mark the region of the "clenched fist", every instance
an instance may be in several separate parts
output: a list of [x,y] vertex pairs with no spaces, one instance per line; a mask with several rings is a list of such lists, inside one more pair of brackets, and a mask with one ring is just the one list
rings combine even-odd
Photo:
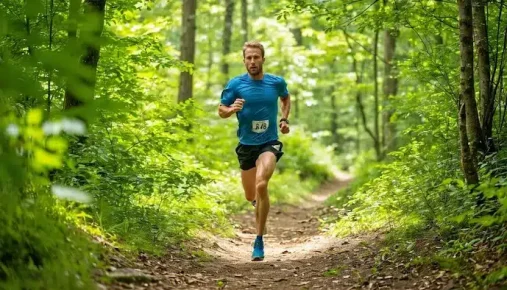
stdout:
[[234,103],[230,106],[232,112],[234,112],[234,113],[239,111],[242,110],[243,106],[243,105],[245,101],[244,99],[239,98],[237,99],[236,99]]
[[291,131],[290,130],[288,123],[284,121],[282,121],[281,123],[280,121],[279,127],[280,125],[280,129],[282,133],[283,134],[287,134]]

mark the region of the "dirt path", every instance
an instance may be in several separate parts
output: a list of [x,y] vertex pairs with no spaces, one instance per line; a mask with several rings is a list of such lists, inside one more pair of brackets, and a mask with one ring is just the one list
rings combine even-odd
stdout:
[[237,236],[229,239],[211,237],[210,245],[202,248],[208,255],[204,255],[184,258],[172,256],[157,261],[141,258],[135,267],[147,274],[145,281],[118,283],[108,289],[453,289],[443,275],[438,279],[429,280],[419,275],[413,275],[395,265],[377,268],[378,249],[377,244],[381,239],[380,235],[373,234],[343,239],[332,238],[319,231],[319,219],[324,208],[321,203],[331,194],[348,183],[350,177],[342,175],[332,182],[324,185],[305,202],[297,206],[272,206],[268,223],[268,233],[265,237],[265,260],[261,262],[250,262],[251,246],[254,237],[254,211],[235,217],[237,224]]

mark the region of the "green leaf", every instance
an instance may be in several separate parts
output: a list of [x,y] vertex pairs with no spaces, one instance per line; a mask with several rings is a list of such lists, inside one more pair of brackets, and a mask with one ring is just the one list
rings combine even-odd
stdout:
[[38,125],[41,123],[43,115],[41,109],[31,109],[27,114],[27,121],[28,125]]

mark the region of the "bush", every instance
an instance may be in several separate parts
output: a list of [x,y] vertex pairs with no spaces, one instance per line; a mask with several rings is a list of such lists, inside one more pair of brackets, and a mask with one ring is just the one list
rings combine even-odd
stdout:
[[[26,119],[19,119],[12,117],[0,119],[0,181],[0,225],[0,289],[91,289],[93,285],[90,274],[91,266],[97,266],[97,249],[93,247],[84,233],[69,218],[73,212],[65,213],[64,206],[66,202],[58,202],[50,192],[47,173],[60,165],[62,150],[55,150],[65,143],[59,143],[57,137],[44,135],[41,128],[41,112],[36,110],[28,113]],[[7,130],[9,136],[4,135]]]

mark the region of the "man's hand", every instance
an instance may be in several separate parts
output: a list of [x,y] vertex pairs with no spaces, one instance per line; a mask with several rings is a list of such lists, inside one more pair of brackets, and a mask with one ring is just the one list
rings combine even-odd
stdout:
[[231,112],[235,113],[242,110],[243,106],[243,105],[245,101],[244,99],[239,98],[237,99],[236,99],[234,103],[230,106]]
[[282,134],[287,134],[291,131],[290,130],[288,123],[285,121],[281,121],[279,125],[280,127],[280,131],[281,129]]

